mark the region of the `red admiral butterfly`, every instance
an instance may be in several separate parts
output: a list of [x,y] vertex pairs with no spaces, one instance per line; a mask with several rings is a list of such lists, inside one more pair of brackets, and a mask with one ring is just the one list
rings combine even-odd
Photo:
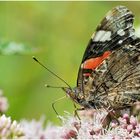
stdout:
[[[79,70],[77,82],[77,87],[72,89],[63,79],[59,77],[43,65],[47,70],[67,84],[68,87],[64,87],[62,88],[72,100],[80,105],[85,108],[91,108],[98,109],[102,108],[121,109],[131,106],[135,103],[134,102],[140,101],[140,39],[135,36],[135,32],[133,26],[134,17],[133,13],[124,6],[118,6],[113,9],[107,13],[105,17],[97,28],[95,33],[92,36],[85,51]],[[39,61],[35,58],[34,58],[37,62]]]
[[77,82],[77,87],[73,89],[69,88],[63,88],[64,91],[69,95],[71,99],[85,108],[93,108],[97,109],[102,108],[107,108],[109,107],[115,109],[125,108],[129,106],[132,106],[135,101],[140,101],[140,39],[135,36],[135,32],[133,26],[134,17],[133,13],[124,6],[118,6],[113,9],[107,13],[105,17],[97,28],[95,34],[93,34],[89,42],[84,54],[79,70]]

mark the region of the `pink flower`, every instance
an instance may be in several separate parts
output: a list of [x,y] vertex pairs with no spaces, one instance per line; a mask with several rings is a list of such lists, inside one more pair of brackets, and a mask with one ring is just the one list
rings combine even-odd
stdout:
[[19,124],[15,121],[12,122],[11,118],[9,117],[4,116],[6,115],[2,115],[0,118],[0,138],[6,138],[4,139],[10,138],[8,139],[13,138],[19,138],[23,136],[23,132],[21,126],[20,128],[20,124]]
[[77,136],[77,132],[71,129],[71,130],[66,131],[64,135],[61,136],[61,138],[68,139],[72,138],[76,138]]
[[130,119],[130,123],[134,128],[137,124],[137,119],[133,116],[131,116]]
[[128,132],[132,132],[133,128],[133,125],[129,124],[128,126],[127,124],[127,130]]
[[123,119],[129,120],[127,119],[129,119],[129,115],[126,113],[124,114],[123,115]]

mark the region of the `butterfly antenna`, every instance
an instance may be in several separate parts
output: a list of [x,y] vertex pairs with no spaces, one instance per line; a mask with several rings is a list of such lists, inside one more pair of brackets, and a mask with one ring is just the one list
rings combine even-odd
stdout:
[[[33,55],[33,59],[43,67],[49,72],[60,80],[64,83],[71,89],[71,86],[64,80],[56,74],[49,69],[43,64],[34,56]],[[48,86],[46,87],[50,87],[52,86]]]
[[55,86],[54,86],[46,84],[45,83],[45,87],[50,88],[62,88],[60,89],[65,88],[67,87]]

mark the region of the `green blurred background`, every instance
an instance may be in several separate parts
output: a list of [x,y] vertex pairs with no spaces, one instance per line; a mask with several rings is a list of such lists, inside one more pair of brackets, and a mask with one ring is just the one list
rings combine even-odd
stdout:
[[[33,118],[38,118],[44,114],[49,121],[58,122],[55,114],[51,106],[52,102],[66,94],[59,89],[52,89],[44,87],[45,83],[56,86],[66,86],[61,82],[32,60],[32,56],[34,55],[48,67],[69,83],[73,88],[76,84],[78,69],[85,49],[89,39],[94,31],[96,27],[107,12],[114,7],[118,5],[125,5],[134,12],[136,18],[135,23],[136,27],[140,22],[140,2],[0,2],[0,43],[5,45],[11,43],[23,44],[28,50],[22,54],[14,55],[10,54],[6,55],[2,54],[0,57],[0,87],[3,91],[5,96],[8,98],[10,106],[7,113],[11,117],[18,120],[22,118],[30,119]],[[64,111],[73,112],[73,105],[71,100],[67,98],[56,104],[57,111],[62,115]]]

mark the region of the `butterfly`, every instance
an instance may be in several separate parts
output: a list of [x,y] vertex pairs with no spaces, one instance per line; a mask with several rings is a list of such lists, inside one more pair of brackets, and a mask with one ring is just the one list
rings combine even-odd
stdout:
[[106,15],[96,29],[96,32],[94,33],[89,41],[81,62],[78,74],[77,82],[77,86],[74,88],[68,87],[62,88],[70,98],[81,106],[88,109],[112,108],[114,110],[126,108],[132,106],[135,102],[140,101],[140,39],[135,35],[135,31],[133,26],[134,16],[132,12],[128,8],[124,6],[117,6],[107,13]]

